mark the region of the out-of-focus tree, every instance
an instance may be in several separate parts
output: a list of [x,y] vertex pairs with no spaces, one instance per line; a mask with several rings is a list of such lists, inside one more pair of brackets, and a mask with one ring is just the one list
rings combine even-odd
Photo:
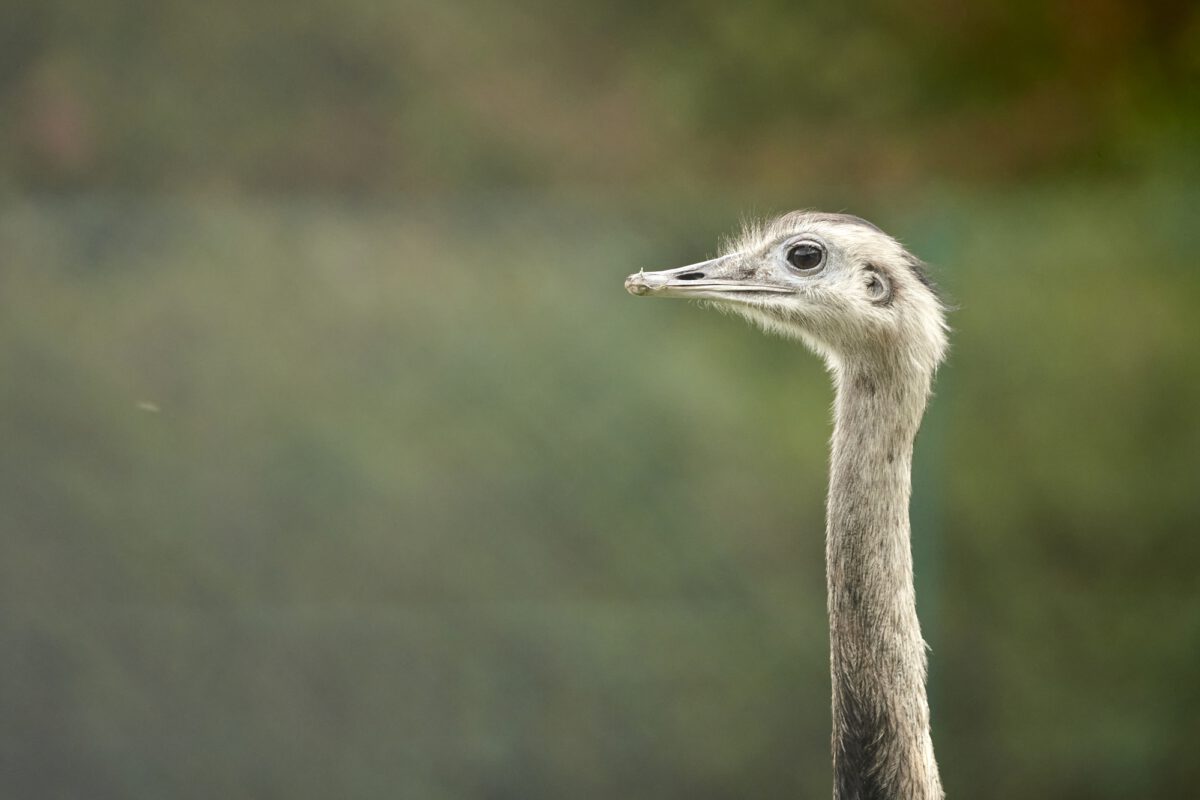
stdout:
[[380,193],[495,186],[551,186],[579,182],[641,186],[697,181],[703,184],[773,186],[835,179],[890,186],[934,178],[995,182],[1056,174],[1125,171],[1166,150],[1186,159],[1200,116],[1200,13],[1187,2],[954,2],[869,3],[867,8],[824,0],[803,5],[776,0],[739,4],[699,0],[672,4],[517,2],[338,2],[168,4],[13,0],[7,6],[0,77],[0,109],[11,123],[0,131],[0,162],[9,183],[27,187],[86,186],[233,188]]

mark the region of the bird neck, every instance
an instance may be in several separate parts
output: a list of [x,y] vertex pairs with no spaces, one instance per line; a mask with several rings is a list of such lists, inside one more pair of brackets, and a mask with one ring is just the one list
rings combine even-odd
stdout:
[[875,368],[843,366],[835,371],[837,393],[827,514],[827,570],[833,697],[834,800],[934,800],[943,796],[932,747],[925,682],[926,668],[925,648],[916,613],[910,540],[909,506],[913,444],[928,397],[931,375],[911,375],[898,365]]

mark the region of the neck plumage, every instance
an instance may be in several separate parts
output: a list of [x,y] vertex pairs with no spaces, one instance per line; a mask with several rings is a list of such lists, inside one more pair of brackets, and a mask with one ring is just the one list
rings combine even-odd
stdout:
[[894,364],[875,369],[844,366],[835,371],[837,390],[827,515],[827,571],[833,695],[834,800],[936,800],[943,797],[929,732],[929,712],[925,688],[926,656],[915,608],[909,518],[912,448],[930,390],[930,375],[910,376]]

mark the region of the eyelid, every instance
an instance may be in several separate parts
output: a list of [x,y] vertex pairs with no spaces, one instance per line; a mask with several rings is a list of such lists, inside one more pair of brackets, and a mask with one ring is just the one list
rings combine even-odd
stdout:
[[816,239],[807,237],[801,237],[792,240],[786,241],[782,249],[782,257],[786,261],[792,250],[801,245],[809,245],[821,253],[823,262],[828,254],[828,250],[822,242]]

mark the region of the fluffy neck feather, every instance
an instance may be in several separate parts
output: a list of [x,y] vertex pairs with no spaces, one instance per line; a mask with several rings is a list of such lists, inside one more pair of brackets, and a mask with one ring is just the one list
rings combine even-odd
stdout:
[[928,398],[931,375],[917,375],[893,363],[874,367],[835,366],[834,372],[837,391],[827,522],[827,571],[833,693],[834,800],[937,800],[943,797],[929,733],[929,714],[925,688],[926,658],[915,607],[908,510],[913,442]]

